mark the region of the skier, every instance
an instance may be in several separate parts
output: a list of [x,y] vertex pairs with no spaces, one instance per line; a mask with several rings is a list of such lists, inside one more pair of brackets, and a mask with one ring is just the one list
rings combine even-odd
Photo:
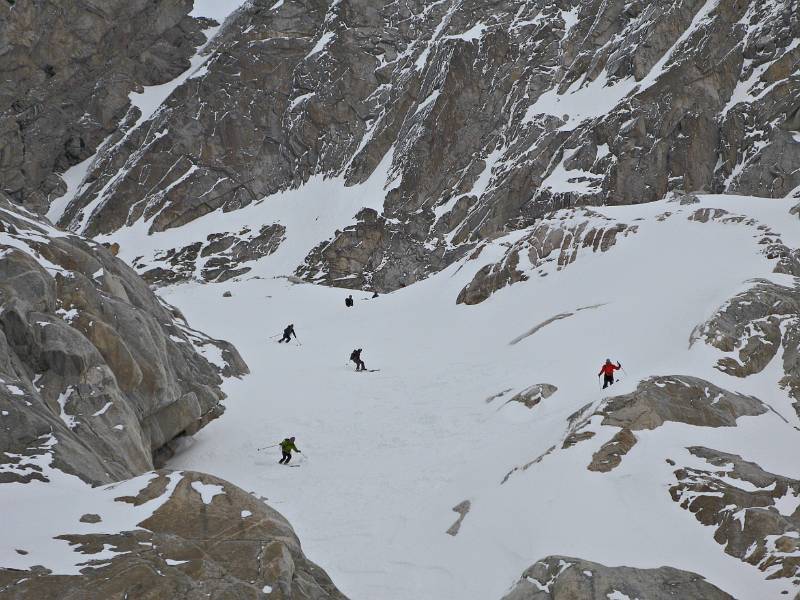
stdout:
[[612,364],[611,360],[607,359],[601,368],[600,372],[598,374],[599,378],[602,374],[604,377],[604,382],[603,389],[605,389],[609,386],[615,383],[614,375],[614,371],[620,369],[621,365],[618,360],[616,365]]
[[365,364],[361,359],[361,355],[362,349],[356,349],[351,353],[350,360],[356,364],[356,371],[366,370]]
[[345,299],[345,303],[347,307],[353,307],[354,303],[354,301],[351,294]]
[[278,343],[287,342],[291,342],[291,337],[293,334],[296,339],[297,337],[292,323],[285,328],[283,334],[283,338]]
[[288,465],[292,457],[291,452],[294,451],[298,453],[302,452],[294,445],[295,437],[290,437],[283,440],[280,444],[281,449],[282,453],[282,457],[278,463]]

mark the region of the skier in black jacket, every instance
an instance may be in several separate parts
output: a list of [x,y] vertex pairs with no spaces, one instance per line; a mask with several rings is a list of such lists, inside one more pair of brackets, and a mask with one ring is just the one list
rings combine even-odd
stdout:
[[365,364],[361,358],[362,349],[356,349],[351,353],[350,360],[356,364],[356,371],[366,370]]
[[291,337],[293,334],[295,338],[297,337],[294,328],[293,324],[289,324],[285,329],[283,333],[283,338],[279,340],[279,343],[286,342],[291,342]]

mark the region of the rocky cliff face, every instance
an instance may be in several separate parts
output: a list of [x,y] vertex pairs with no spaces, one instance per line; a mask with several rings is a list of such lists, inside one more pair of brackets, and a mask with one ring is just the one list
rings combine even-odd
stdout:
[[189,58],[206,39],[201,32],[209,24],[187,16],[192,6],[192,0],[170,0],[155,3],[144,0],[66,3],[55,0],[0,3],[0,188],[15,200],[36,212],[46,212],[52,200],[67,192],[67,185],[58,174],[91,156],[106,137],[120,128],[126,117],[136,121],[142,112],[137,108],[130,109],[129,93],[141,91],[142,87],[166,83],[190,67]]
[[[339,177],[354,186],[374,175],[386,181],[382,211],[356,214],[351,228],[329,234],[300,266],[299,274],[317,281],[388,290],[412,283],[464,255],[477,241],[527,225],[551,210],[580,204],[647,202],[678,188],[784,197],[800,186],[800,108],[794,67],[800,58],[800,22],[792,0],[761,2],[678,0],[662,3],[555,0],[499,3],[454,0],[437,3],[298,0],[256,0],[247,4],[207,52],[205,65],[176,89],[150,121],[136,123],[136,108],[122,118],[116,109],[117,133],[103,146],[60,217],[62,226],[91,234],[107,233],[143,219],[152,232],[179,227],[218,209],[233,211],[284,189],[298,187],[314,177]],[[67,163],[49,162],[50,173],[63,170]],[[181,31],[192,29],[184,18]]]
[[[171,455],[177,442],[221,414],[221,377],[241,375],[248,369],[232,346],[191,329],[178,310],[159,301],[146,284],[233,280],[285,247],[308,222],[285,223],[269,209],[276,194],[328,179],[355,191],[377,181],[377,199],[300,248],[290,273],[321,284],[390,291],[414,283],[462,259],[465,266],[494,252],[453,300],[472,306],[515,284],[561,271],[593,254],[595,259],[642,235],[637,219],[618,221],[589,208],[594,205],[645,203],[672,193],[674,202],[657,218],[748,226],[781,280],[759,280],[731,299],[693,332],[689,343],[707,345],[719,374],[744,379],[778,364],[780,383],[800,416],[800,254],[776,230],[718,207],[694,208],[699,190],[782,197],[800,194],[800,19],[796,0],[671,0],[657,3],[625,0],[479,1],[251,0],[210,40],[212,21],[191,17],[192,0],[79,2],[31,1],[0,4],[0,451],[0,478],[22,508],[27,490],[96,485],[77,505],[82,513],[50,525],[43,544],[56,537],[70,547],[71,558],[57,567],[20,545],[18,570],[0,570],[0,594],[12,598],[66,597],[251,597],[340,598],[326,575],[306,560],[285,521],[230,484],[196,473],[149,472]],[[692,444],[675,467],[670,499],[709,526],[726,553],[776,577],[798,582],[798,480],[765,470],[741,456]],[[779,415],[764,398],[736,392],[705,378],[679,374],[644,378],[635,391],[584,406],[568,419],[562,440],[503,480],[559,452],[589,453],[580,464],[597,477],[615,477],[643,448],[644,433],[660,427],[737,428],[742,419]],[[693,573],[608,567],[552,556],[530,568],[508,599],[655,595],[669,581],[687,597],[728,598]],[[127,228],[161,236],[167,245],[130,256],[144,280],[91,237],[118,236]],[[560,391],[553,384],[519,387],[507,402],[535,411]],[[244,225],[216,224],[215,218],[259,204],[262,210]],[[510,342],[513,346],[553,323],[598,305],[558,313]],[[149,508],[122,527],[113,523],[120,506]],[[471,507],[467,501],[456,506],[458,529]],[[47,213],[62,230],[34,215]],[[492,242],[509,233],[498,253]]]
[[57,230],[4,198],[0,198],[0,485],[5,517],[3,567],[0,571],[0,597],[9,599],[76,598],[195,598],[208,595],[221,598],[264,598],[274,589],[280,598],[343,599],[324,572],[305,558],[289,523],[258,499],[224,481],[199,473],[150,472],[172,454],[177,443],[223,413],[222,376],[242,376],[249,371],[234,346],[191,329],[178,310],[162,302],[136,273],[103,245]]
[[[170,455],[172,441],[181,436],[192,433],[222,413],[221,373],[243,375],[248,369],[233,347],[191,329],[177,310],[163,304],[133,270],[98,244],[64,234],[18,210],[6,200],[0,206],[0,269],[2,385],[0,399],[3,409],[2,448],[22,457],[31,443],[45,435],[56,436],[55,458],[58,465],[92,483],[106,483],[139,474]],[[13,473],[5,473],[5,479],[15,480]],[[203,354],[219,361],[213,365]]]

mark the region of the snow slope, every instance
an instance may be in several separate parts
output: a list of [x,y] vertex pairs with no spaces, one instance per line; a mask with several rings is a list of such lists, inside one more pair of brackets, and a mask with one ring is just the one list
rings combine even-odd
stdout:
[[[564,554],[613,565],[652,567],[664,565],[697,572],[741,600],[773,598],[792,587],[788,579],[767,581],[759,570],[725,554],[712,533],[670,499],[668,487],[676,482],[667,457],[682,465],[695,464],[685,447],[695,443],[736,454],[782,476],[800,478],[798,419],[785,392],[776,385],[781,374],[776,365],[742,381],[712,369],[720,352],[701,343],[688,347],[691,331],[755,276],[788,282],[764,256],[755,224],[688,221],[697,207],[721,207],[771,226],[791,248],[800,246],[800,228],[788,212],[792,201],[706,195],[699,205],[683,206],[666,202],[595,209],[606,216],[640,228],[603,254],[582,250],[576,262],[560,272],[548,265],[548,275],[507,287],[477,306],[455,305],[456,296],[482,266],[498,260],[522,231],[488,244],[476,260],[464,260],[425,281],[374,300],[356,292],[356,307],[347,310],[343,301],[349,291],[287,282],[304,253],[349,215],[325,209],[328,198],[320,185],[235,212],[255,223],[285,222],[288,239],[274,255],[261,259],[243,281],[164,288],[160,293],[203,330],[234,342],[249,365],[253,375],[226,383],[226,416],[205,428],[171,466],[212,472],[266,498],[293,523],[310,558],[323,565],[342,591],[354,600],[499,599],[530,563],[549,554]],[[505,475],[562,443],[570,414],[607,396],[598,387],[597,370],[606,356],[621,360],[626,369],[613,393],[628,393],[648,375],[697,375],[730,390],[754,394],[778,412],[740,418],[737,427],[713,429],[670,423],[652,431],[637,431],[638,444],[611,473],[588,472],[592,454],[618,430],[597,425],[598,436],[568,450],[557,450],[526,470]],[[505,399],[537,382],[556,385],[558,392],[532,409]],[[278,466],[279,451],[270,447],[291,434],[297,437],[299,469]],[[120,233],[125,258],[155,250],[156,238],[136,240],[136,231]],[[200,240],[211,222],[230,216],[213,213],[182,228],[180,236]],[[554,315],[592,305],[569,318],[558,320],[512,346],[509,342]],[[444,533],[458,516],[451,508],[468,498],[472,507],[455,538]],[[372,373],[356,374],[346,360],[357,346]],[[301,343],[277,344],[275,335],[294,322]],[[508,389],[502,399],[486,400]],[[354,190],[353,210],[361,198]]]

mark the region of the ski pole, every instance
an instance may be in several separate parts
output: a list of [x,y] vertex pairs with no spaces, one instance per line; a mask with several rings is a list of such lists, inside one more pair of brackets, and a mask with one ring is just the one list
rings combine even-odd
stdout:
[[628,375],[626,370],[625,369],[622,365],[620,365],[621,369],[626,376],[627,378],[627,374]]
[[280,444],[277,443],[275,444],[273,444],[273,445],[261,448],[257,448],[257,451],[259,451],[267,449],[274,447],[276,447]]

